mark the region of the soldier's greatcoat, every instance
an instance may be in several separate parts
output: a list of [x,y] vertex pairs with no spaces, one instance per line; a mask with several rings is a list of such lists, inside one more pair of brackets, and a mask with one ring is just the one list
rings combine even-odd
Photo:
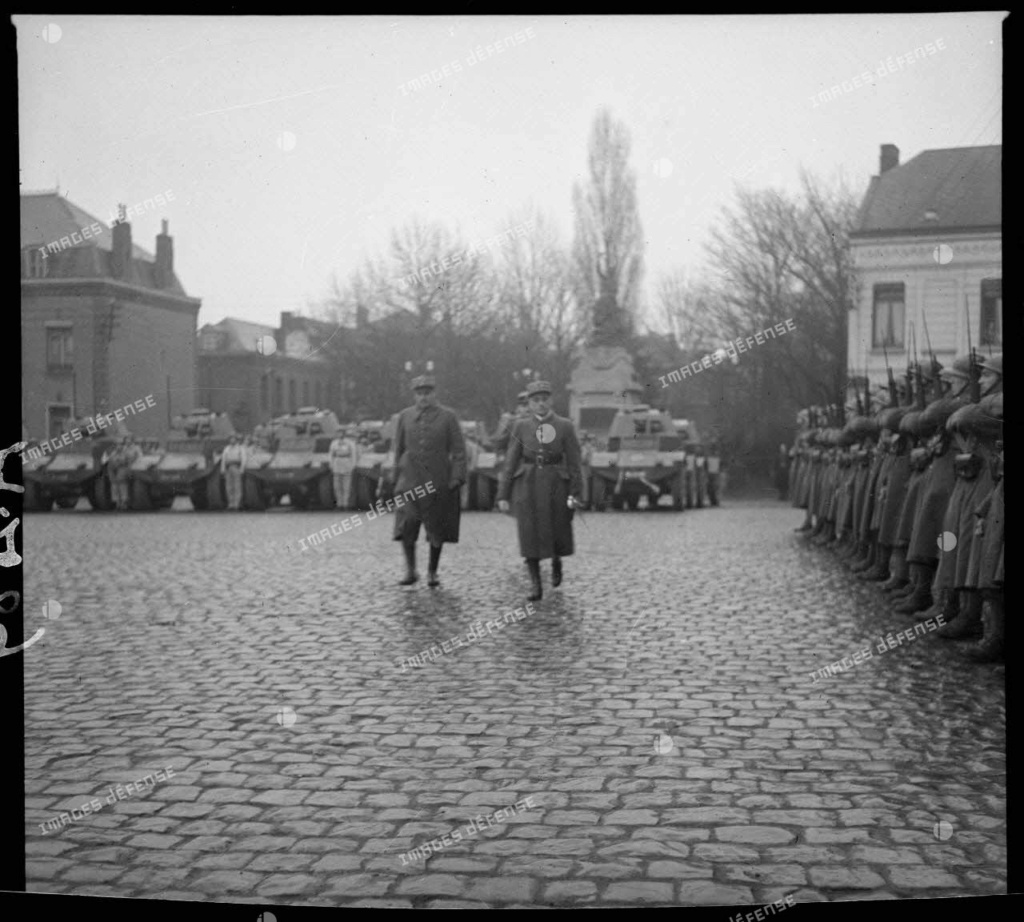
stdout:
[[396,509],[394,540],[415,541],[422,521],[428,539],[441,542],[458,543],[461,511],[459,489],[449,490],[449,483],[457,480],[460,486],[466,479],[466,453],[464,439],[457,416],[451,409],[437,405],[421,410],[414,406],[403,410],[398,416],[395,439],[396,475],[395,496],[419,487],[426,495]]
[[543,559],[573,555],[574,549],[571,510],[566,506],[569,495],[579,498],[582,485],[580,448],[572,422],[553,413],[541,421],[533,415],[517,421],[513,429],[499,488],[498,499],[510,500],[513,513],[517,520],[520,551],[524,558]]

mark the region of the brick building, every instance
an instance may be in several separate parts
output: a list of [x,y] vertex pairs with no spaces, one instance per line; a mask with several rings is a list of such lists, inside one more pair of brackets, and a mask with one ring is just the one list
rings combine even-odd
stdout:
[[198,400],[212,411],[229,413],[236,428],[244,432],[275,416],[309,405],[339,412],[339,381],[330,354],[322,347],[337,329],[331,324],[282,312],[280,328],[228,317],[216,324],[208,324],[199,329]]
[[64,418],[110,411],[152,394],[157,402],[155,408],[128,419],[132,433],[143,436],[164,435],[170,417],[193,407],[195,379],[195,327],[201,300],[187,296],[173,269],[173,244],[165,220],[155,243],[156,256],[133,244],[130,222],[121,221],[109,227],[54,191],[20,196],[22,268],[21,297],[23,392],[22,418],[25,434],[39,440],[59,434]]
[[947,367],[968,349],[968,316],[971,343],[983,353],[1002,351],[1001,222],[1001,146],[931,150],[922,152],[901,167],[898,148],[888,143],[881,147],[880,174],[872,179],[859,213],[856,231],[851,234],[851,251],[860,291],[856,309],[851,311],[848,335],[850,366],[860,374],[866,366],[873,382],[885,381],[885,350],[894,368],[902,366],[913,328],[919,357],[928,355],[925,325],[937,358]]

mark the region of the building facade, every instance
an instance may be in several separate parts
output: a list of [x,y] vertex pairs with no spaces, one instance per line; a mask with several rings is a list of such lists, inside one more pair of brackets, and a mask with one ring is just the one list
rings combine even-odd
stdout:
[[339,383],[333,361],[323,346],[335,329],[329,324],[282,312],[280,328],[232,318],[202,327],[199,332],[198,397],[203,406],[215,412],[227,412],[237,430],[244,432],[283,413],[294,413],[299,407],[314,406],[339,412]]
[[940,362],[948,368],[956,356],[968,352],[968,342],[984,354],[1002,350],[1001,197],[1001,146],[924,151],[901,167],[896,146],[882,145],[879,175],[872,178],[851,237],[851,250],[858,286],[857,307],[850,313],[848,350],[852,373],[867,373],[873,382],[885,382],[885,354],[894,370],[905,368],[908,349],[926,358],[930,344]]
[[42,440],[60,434],[65,419],[109,412],[153,394],[155,408],[128,418],[128,428],[136,435],[150,438],[165,435],[171,417],[191,409],[194,399],[196,358],[195,327],[201,300],[187,296],[173,270],[173,239],[168,235],[166,220],[156,240],[156,256],[133,244],[130,222],[121,219],[109,227],[55,192],[21,195],[21,313],[23,392],[22,418],[25,437]]

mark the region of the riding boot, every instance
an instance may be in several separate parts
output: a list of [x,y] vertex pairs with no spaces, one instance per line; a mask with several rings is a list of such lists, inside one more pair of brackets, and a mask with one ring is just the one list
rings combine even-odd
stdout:
[[866,543],[867,551],[863,557],[851,564],[850,569],[852,573],[859,573],[867,570],[873,565],[876,554],[876,549],[875,544],[869,541]]
[[536,601],[542,599],[542,588],[539,559],[533,558],[529,558],[527,562],[531,581],[532,591],[528,598],[528,601]]
[[980,642],[969,647],[966,652],[967,656],[977,662],[993,662],[1003,657],[1004,637],[1004,626],[1005,622],[1003,600],[1001,593],[994,593],[989,597],[983,600],[983,638]]
[[888,593],[896,591],[906,585],[908,570],[906,559],[906,548],[895,546],[892,550],[889,563],[891,575],[888,581],[883,584],[881,588],[883,592]]
[[406,577],[400,581],[399,585],[411,585],[418,581],[418,575],[416,571],[416,565],[415,561],[416,553],[415,543],[409,542],[403,542],[403,548],[406,564]]
[[863,553],[863,546],[856,538],[855,534],[851,531],[849,539],[844,549],[840,554],[840,560],[845,563],[848,564],[859,558]]
[[937,634],[947,639],[954,639],[980,635],[982,631],[982,606],[983,600],[979,590],[963,590],[959,613],[953,620],[939,627]]
[[815,539],[811,542],[817,546],[824,546],[834,540],[835,535],[834,526],[834,522],[826,520],[824,529]]
[[944,627],[953,623],[959,614],[960,608],[960,598],[957,592],[949,588],[944,587],[933,592],[934,604],[927,610],[914,615],[916,620],[921,621],[930,619],[935,620],[941,615],[942,620],[937,622],[941,625],[939,632],[940,636],[945,636],[942,632]]
[[914,588],[894,610],[898,614],[911,614],[929,608],[933,601],[931,593],[931,584],[935,569],[924,564],[911,563],[910,568]]
[[428,570],[428,586],[433,587],[439,586],[439,581],[437,573],[439,561],[443,545],[430,545],[430,556]]
[[878,544],[876,553],[874,565],[869,569],[858,574],[858,578],[867,581],[883,581],[888,579],[890,574],[889,569],[889,561],[891,550],[890,546]]
[[556,556],[552,561],[552,586],[557,587],[561,585],[563,575],[561,558]]

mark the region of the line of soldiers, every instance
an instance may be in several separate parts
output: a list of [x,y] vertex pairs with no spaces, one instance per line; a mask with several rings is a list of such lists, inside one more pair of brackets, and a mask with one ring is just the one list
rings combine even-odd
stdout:
[[889,369],[888,406],[879,409],[886,389],[870,395],[865,377],[864,400],[856,383],[857,407],[808,408],[797,417],[802,428],[791,451],[788,488],[793,506],[808,510],[799,529],[813,544],[832,549],[861,580],[878,582],[898,613],[920,621],[943,615],[944,624],[936,633],[945,638],[982,638],[965,650],[972,660],[990,663],[1003,655],[1004,514],[1002,354],[984,358],[971,351],[946,370],[932,357],[929,365],[911,363],[899,384]]

